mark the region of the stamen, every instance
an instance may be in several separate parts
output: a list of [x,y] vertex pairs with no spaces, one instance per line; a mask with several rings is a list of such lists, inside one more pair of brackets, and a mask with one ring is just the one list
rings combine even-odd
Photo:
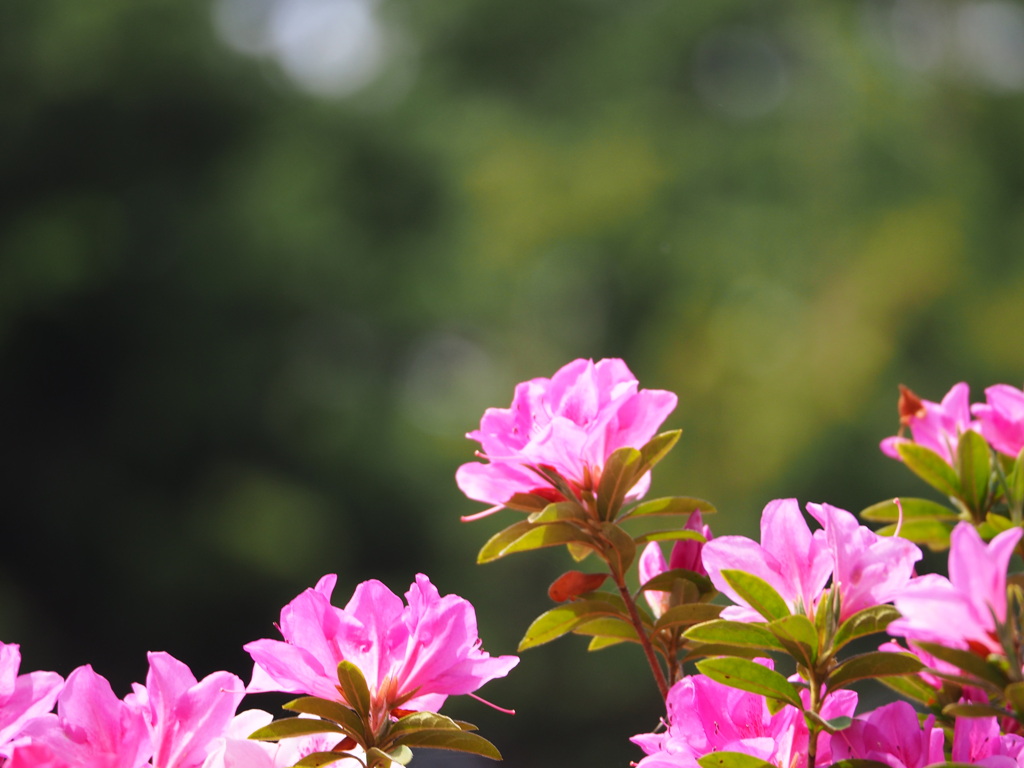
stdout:
[[896,528],[894,532],[894,537],[900,535],[900,531],[903,523],[904,518],[903,509],[899,498],[897,497],[893,499],[898,509],[898,520]]
[[473,693],[468,693],[467,695],[488,706],[504,714],[515,715],[515,710],[503,708],[478,696]]
[[478,520],[495,513],[504,508],[504,505],[498,505],[476,513],[460,517],[460,521],[467,522]]

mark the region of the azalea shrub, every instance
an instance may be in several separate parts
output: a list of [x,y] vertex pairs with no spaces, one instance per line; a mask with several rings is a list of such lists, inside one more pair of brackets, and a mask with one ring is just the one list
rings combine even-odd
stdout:
[[[525,629],[520,652],[571,634],[585,636],[589,651],[630,643],[644,656],[666,715],[646,733],[633,736],[637,768],[736,768],[1024,766],[1024,593],[1009,564],[1022,550],[1024,499],[1024,391],[1003,384],[987,388],[985,402],[971,404],[967,384],[957,384],[937,403],[900,388],[898,434],[881,441],[881,451],[902,463],[944,501],[910,497],[883,500],[856,515],[831,504],[772,499],[761,514],[760,539],[712,535],[713,504],[685,495],[647,499],[652,473],[680,438],[680,430],[660,431],[678,402],[671,392],[642,388],[623,360],[575,360],[548,377],[518,384],[509,408],[489,408],[469,436],[481,450],[455,473],[460,490],[487,508],[463,518],[467,523],[500,513],[511,523],[485,541],[477,557],[480,564],[543,547],[564,551],[570,567],[548,588],[552,604]],[[447,697],[475,694],[485,683],[509,674],[520,658],[484,652],[472,604],[455,595],[442,595],[426,575],[418,574],[403,598],[375,579],[356,585],[343,608],[332,603],[338,578],[329,573],[282,608],[275,638],[256,639],[244,646],[254,663],[248,683],[226,670],[197,680],[186,664],[165,653],[150,653],[147,680],[122,697],[88,664],[62,678],[52,671],[21,672],[19,645],[0,643],[0,767],[5,768],[275,768],[324,765],[376,768],[410,764],[419,748],[461,751],[499,760],[501,752],[470,724],[440,714]],[[948,576],[917,572],[923,547],[948,552]],[[295,695],[280,718],[251,706],[263,691]],[[859,683],[884,683],[892,700],[873,708],[858,706]]]

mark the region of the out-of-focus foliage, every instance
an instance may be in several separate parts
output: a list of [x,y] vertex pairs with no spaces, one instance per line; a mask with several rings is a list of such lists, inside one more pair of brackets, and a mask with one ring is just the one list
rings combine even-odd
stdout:
[[[218,666],[245,673],[241,643],[266,635],[277,606],[325,572],[338,571],[342,585],[378,576],[397,588],[418,571],[475,602],[489,651],[510,652],[563,567],[542,557],[474,566],[478,546],[509,520],[460,525],[457,517],[476,510],[456,490],[451,474],[474,450],[464,437],[487,405],[507,405],[515,381],[552,372],[573,357],[623,356],[645,386],[677,390],[683,441],[655,478],[655,492],[695,495],[717,503],[716,532],[750,530],[766,500],[787,494],[855,509],[891,494],[921,492],[875,445],[895,430],[897,381],[935,400],[956,381],[1021,383],[1024,371],[1024,7],[1010,0],[881,0],[831,4],[588,0],[488,3],[442,0],[9,0],[0,5],[0,430],[4,443],[4,555],[0,562],[0,637],[21,643],[27,666],[64,672],[87,661],[121,686],[141,677],[145,650],[169,650],[203,674]],[[582,657],[583,640],[533,649],[513,676],[485,692],[520,715],[471,714],[514,766],[626,764],[640,755],[625,737],[651,729],[662,707],[629,648]]]

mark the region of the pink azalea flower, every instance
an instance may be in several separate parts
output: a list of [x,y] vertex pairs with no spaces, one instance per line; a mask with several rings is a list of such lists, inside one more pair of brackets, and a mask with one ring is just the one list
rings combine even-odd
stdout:
[[134,684],[134,694],[126,698],[126,702],[141,709],[148,726],[153,749],[153,764],[162,768],[199,768],[217,745],[217,741],[226,731],[244,694],[244,685],[238,677],[227,672],[214,672],[199,682],[186,665],[165,652],[148,653],[150,667],[145,686]]
[[138,707],[120,700],[114,693],[108,681],[87,665],[76,669],[70,674],[58,699],[57,716],[35,721],[35,729],[30,729],[33,743],[45,745],[54,761],[71,766],[87,765],[93,768],[139,768],[148,762],[152,751],[143,712]]
[[913,439],[909,440],[900,436],[885,438],[880,445],[881,450],[890,457],[900,459],[896,446],[901,443],[913,442],[931,449],[952,466],[955,460],[959,437],[962,433],[977,426],[971,419],[969,400],[969,386],[962,382],[953,386],[940,403],[920,399],[908,390],[902,389],[900,398],[901,424],[909,427]]
[[518,656],[491,657],[480,648],[474,609],[469,602],[453,594],[441,597],[428,578],[420,573],[406,594],[407,605],[378,580],[360,583],[345,608],[337,608],[329,603],[337,578],[332,574],[323,577],[314,589],[307,589],[281,610],[280,629],[285,641],[262,639],[243,646],[256,662],[249,692],[274,691],[306,694],[345,703],[338,689],[337,666],[344,659],[356,665],[364,675],[371,692],[374,727],[378,727],[394,709],[437,711],[449,695],[469,694],[491,679],[503,676],[518,663]]
[[985,389],[987,403],[972,405],[971,410],[978,420],[980,433],[996,450],[1015,458],[1024,447],[1024,392],[1009,385],[999,384]]
[[764,621],[763,617],[747,604],[724,579],[722,571],[728,569],[744,571],[759,577],[772,586],[787,603],[792,611],[811,615],[832,572],[833,558],[822,531],[811,533],[795,499],[781,499],[770,502],[764,509],[761,520],[761,544],[739,535],[719,537],[703,546],[703,563],[715,587],[738,604],[726,608],[721,614],[724,619],[743,621]]
[[985,766],[989,768],[1017,768],[1024,765],[1024,738],[1015,734],[1001,734],[996,717],[980,718],[959,717],[955,720],[951,759],[955,762]]
[[[695,768],[697,759],[712,752],[723,751],[740,752],[786,768],[804,767],[809,735],[800,712],[788,705],[772,715],[764,697],[727,686],[700,675],[682,678],[670,690],[667,700],[667,730],[635,736],[631,740],[640,746],[647,756],[637,764],[637,768]],[[822,716],[828,718],[852,714],[856,705],[856,693],[841,690],[824,705]],[[832,762],[827,738],[823,735],[819,738],[818,765],[826,765]],[[774,667],[770,659],[758,659],[768,668]]]
[[1007,567],[1016,545],[1024,530],[1015,528],[1001,532],[987,546],[971,523],[960,522],[952,532],[949,559],[949,579],[933,573],[912,579],[893,600],[902,617],[891,623],[887,630],[891,635],[905,637],[911,641],[937,642],[947,646],[974,650],[985,655],[992,652],[1002,653],[1001,645],[995,635],[996,622],[1005,622],[1007,607],[1006,584]]
[[[707,576],[702,560],[703,543],[695,540],[678,540],[674,545],[667,564],[658,541],[650,541],[639,558],[638,566],[640,583],[644,583],[667,570],[683,569]],[[645,596],[655,617],[660,617],[669,607],[670,593],[661,591],[645,591]],[[692,513],[683,529],[700,532],[708,542],[713,538],[710,527],[704,524],[699,510]]]
[[[578,489],[591,490],[597,487],[607,458],[615,450],[626,446],[640,448],[649,441],[678,402],[674,394],[663,390],[638,390],[638,381],[621,359],[604,359],[597,362],[579,359],[561,368],[551,379],[537,378],[517,385],[510,409],[487,408],[479,428],[466,436],[481,443],[485,463],[473,462],[462,465],[455,475],[459,487],[469,498],[500,507],[516,493],[533,493],[558,502],[564,498],[529,467],[551,467]],[[631,498],[641,497],[650,483],[647,475],[631,491]]]
[[845,620],[860,610],[889,602],[904,589],[913,575],[914,563],[921,559],[922,553],[916,545],[906,539],[880,536],[858,522],[856,517],[849,512],[826,504],[808,503],[807,510],[823,527],[826,542],[833,559],[833,588],[838,590],[840,598],[840,622]]
[[9,756],[11,743],[18,737],[29,722],[44,715],[52,710],[64,680],[55,672],[39,671],[18,675],[21,659],[19,645],[0,643],[0,758]]
[[874,760],[896,768],[922,768],[927,765],[944,761],[943,747],[944,735],[942,729],[934,727],[934,716],[930,716],[920,725],[914,707],[903,701],[896,701],[855,719],[852,725],[831,737],[832,760],[857,759]]

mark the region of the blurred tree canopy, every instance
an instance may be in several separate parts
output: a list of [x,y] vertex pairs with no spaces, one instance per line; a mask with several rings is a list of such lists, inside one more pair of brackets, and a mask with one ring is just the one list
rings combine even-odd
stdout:
[[[833,4],[595,0],[489,3],[454,0],[9,0],[0,5],[0,409],[7,551],[0,564],[0,639],[21,643],[27,667],[61,671],[89,662],[121,692],[145,674],[145,650],[169,650],[203,675],[219,667],[247,675],[243,642],[271,635],[279,607],[325,572],[339,572],[339,602],[358,581],[376,576],[402,592],[418,571],[477,604],[486,649],[509,654],[531,618],[548,606],[544,588],[567,564],[539,554],[477,568],[475,550],[506,520],[459,524],[477,506],[461,497],[451,476],[477,447],[463,437],[488,405],[507,406],[516,381],[548,374],[575,357],[623,356],[645,386],[675,390],[682,401],[669,426],[685,428],[683,442],[655,479],[655,490],[708,497],[720,507],[716,532],[753,531],[764,503],[781,495],[857,509],[890,495],[924,490],[875,448],[895,428],[898,381],[937,401],[954,382],[1021,384],[1024,359],[1024,6],[1011,0],[867,0]],[[624,765],[640,756],[626,737],[652,728],[662,709],[630,648],[588,656],[572,638],[527,653],[519,669],[484,693],[521,713],[513,719],[452,701],[452,713],[480,722],[513,766]]]

